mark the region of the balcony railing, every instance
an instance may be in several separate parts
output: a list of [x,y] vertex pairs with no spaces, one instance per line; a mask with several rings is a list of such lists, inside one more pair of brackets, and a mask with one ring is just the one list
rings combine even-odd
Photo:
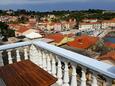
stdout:
[[114,85],[115,75],[115,66],[110,65],[87,57],[70,51],[62,48],[51,45],[41,41],[34,41],[32,42],[23,42],[19,43],[11,44],[0,46],[0,66],[7,65],[5,64],[10,64],[26,59],[30,59],[31,61],[39,66],[45,70],[49,73],[58,78],[57,84],[60,86],[112,86],[113,83]]

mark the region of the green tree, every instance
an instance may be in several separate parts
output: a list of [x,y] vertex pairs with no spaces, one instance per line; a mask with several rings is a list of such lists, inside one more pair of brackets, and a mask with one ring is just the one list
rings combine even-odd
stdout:
[[15,36],[15,31],[10,29],[9,29],[7,24],[3,22],[0,22],[0,34],[3,38],[3,41],[7,41],[7,38],[13,36]]
[[24,24],[30,20],[26,17],[24,16],[20,16],[22,17],[18,18],[18,22],[20,23],[24,23]]
[[80,13],[77,13],[73,14],[71,18],[72,18],[72,17],[76,19],[76,23],[75,28],[78,29],[79,29],[79,25],[83,18],[84,19],[85,18],[84,14],[79,12]]

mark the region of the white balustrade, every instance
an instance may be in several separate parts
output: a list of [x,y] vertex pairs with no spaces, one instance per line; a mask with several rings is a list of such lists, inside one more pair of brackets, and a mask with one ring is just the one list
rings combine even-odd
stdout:
[[[100,62],[82,55],[66,50],[52,45],[50,45],[46,43],[38,41],[38,42],[33,41],[28,51],[26,47],[23,46],[27,46],[31,43],[27,43],[26,45],[26,42],[22,43],[17,43],[20,45],[18,46],[16,42],[13,47],[13,44],[12,44],[8,46],[4,45],[5,46],[0,46],[0,66],[4,65],[3,64],[2,55],[2,51],[7,50],[9,64],[14,63],[12,62],[11,49],[16,49],[16,53],[17,61],[21,61],[20,56],[19,48],[18,47],[24,47],[24,58],[26,59],[30,58],[31,61],[39,66],[50,73],[58,79],[56,83],[60,86],[86,86],[86,83],[90,85],[91,86],[98,86],[99,82],[98,82],[100,78],[97,79],[97,75],[100,74],[98,75],[102,74],[103,77],[107,79],[103,85],[104,86],[112,86],[112,80],[115,79],[115,73],[114,75],[115,68],[114,66],[104,63]],[[81,73],[81,79],[79,79],[77,76],[77,70],[76,72],[77,64],[82,65],[82,69],[80,73]],[[87,73],[89,72],[85,69],[90,70],[94,73],[92,73],[92,77],[90,77],[90,82],[87,83],[87,79],[86,74]],[[70,63],[72,68],[71,71],[69,71],[68,64],[69,63]],[[62,62],[61,64],[61,61],[64,62],[65,65],[64,66]],[[29,50],[29,55],[28,53]],[[78,79],[78,83],[77,81]],[[63,67],[65,68],[62,68]],[[69,76],[70,75],[72,76]],[[79,82],[80,81],[80,84]]]
[[2,53],[4,51],[0,51],[0,66],[1,66],[5,65],[3,64]]
[[77,75],[76,70],[76,66],[72,65],[72,77],[71,82],[71,86],[77,86]]
[[8,60],[9,64],[12,64],[13,63],[11,53],[12,50],[11,49],[6,51],[9,53],[7,53],[8,55]]

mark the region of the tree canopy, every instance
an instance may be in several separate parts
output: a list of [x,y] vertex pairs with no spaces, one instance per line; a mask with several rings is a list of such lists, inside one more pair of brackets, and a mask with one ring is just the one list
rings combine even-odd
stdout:
[[15,36],[15,31],[10,29],[9,29],[7,24],[3,22],[0,22],[0,34],[3,38],[3,41],[7,41],[7,38],[10,37]]

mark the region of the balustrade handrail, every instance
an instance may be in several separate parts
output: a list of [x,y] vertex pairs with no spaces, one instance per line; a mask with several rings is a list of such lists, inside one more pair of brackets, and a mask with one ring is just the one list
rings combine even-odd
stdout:
[[86,56],[80,55],[82,54],[75,53],[71,51],[58,47],[57,47],[53,45],[51,45],[41,41],[37,41],[33,42],[33,44],[39,47],[47,50],[55,54],[65,58],[66,59],[70,60],[85,67],[90,69],[94,71],[104,75],[112,79],[115,79],[115,66],[105,63],[104,63],[100,61],[98,61],[94,59],[90,58]]
[[16,48],[29,45],[33,43],[31,41],[29,42],[22,42],[9,44],[5,45],[1,45],[0,47],[0,51],[5,50]]

